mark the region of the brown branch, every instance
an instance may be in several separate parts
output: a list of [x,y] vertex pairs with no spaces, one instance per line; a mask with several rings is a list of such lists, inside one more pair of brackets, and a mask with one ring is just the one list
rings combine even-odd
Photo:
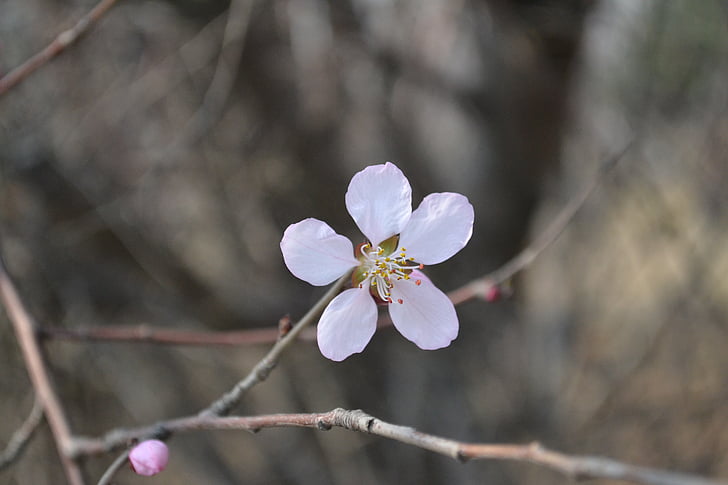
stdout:
[[[141,342],[165,345],[178,345],[207,346],[211,345],[228,346],[267,344],[273,343],[279,338],[280,330],[272,327],[234,331],[203,331],[171,329],[142,325],[121,325],[117,326],[96,326],[73,328],[43,327],[38,330],[39,337],[56,340],[83,341],[91,342],[96,341],[119,342]],[[304,340],[315,340],[315,334],[305,332],[299,337]]]
[[129,450],[126,450],[118,456],[107,469],[99,480],[97,485],[109,485],[114,475],[126,464],[129,457]]
[[49,45],[4,76],[0,80],[0,97],[27,77],[63,51],[89,29],[94,24],[115,4],[116,0],[101,0],[98,4],[78,21],[72,28],[65,31],[58,35]]
[[557,240],[577,213],[603,180],[624,156],[633,144],[632,140],[625,147],[602,162],[597,172],[589,183],[582,191],[569,201],[544,231],[537,236],[527,247],[499,268],[447,294],[455,305],[476,298],[486,299],[490,289],[507,283],[514,275],[530,266],[551,244]]
[[568,455],[546,449],[537,443],[523,445],[466,443],[420,432],[412,428],[388,423],[358,410],[335,409],[325,413],[297,414],[278,414],[247,417],[229,417],[195,416],[166,421],[150,426],[126,430],[114,430],[99,438],[77,438],[74,450],[76,456],[105,453],[124,446],[133,439],[144,439],[166,433],[196,430],[245,430],[255,432],[264,428],[291,427],[302,427],[326,430],[336,427],[374,435],[408,444],[462,461],[474,459],[504,460],[533,463],[556,471],[573,479],[612,479],[647,485],[727,485],[726,483],[689,475],[636,466],[601,457]]
[[[278,339],[279,333],[276,328],[254,329],[228,332],[186,331],[142,326],[116,326],[73,328],[40,328],[40,337],[76,341],[107,341],[144,342],[168,345],[245,345],[271,343]],[[632,146],[631,142],[619,152],[605,160],[589,184],[567,204],[544,231],[534,239],[532,243],[513,258],[497,269],[464,285],[447,294],[456,306],[475,298],[487,299],[490,289],[505,284],[516,274],[525,269],[561,235],[576,214],[610,171]],[[299,338],[310,341],[315,341],[315,332],[306,331],[301,333]],[[391,325],[391,318],[381,315],[377,326],[386,327]]]
[[42,421],[43,415],[43,406],[36,393],[32,409],[23,423],[14,433],[2,453],[0,453],[0,470],[2,470],[14,462],[21,454],[27,444]]
[[265,380],[276,365],[281,354],[288,347],[296,340],[301,331],[313,321],[339,292],[345,284],[350,281],[351,274],[348,272],[334,283],[320,300],[287,332],[255,366],[246,377],[241,380],[228,392],[199,413],[202,416],[219,416],[227,414],[239,401],[248,390],[257,384]]
[[68,455],[68,448],[71,442],[71,431],[62,407],[61,403],[56,394],[49,374],[42,357],[41,349],[35,335],[35,323],[23,303],[0,258],[0,297],[5,307],[8,316],[13,325],[17,339],[21,348],[25,364],[37,395],[41,401],[55,441],[66,476],[71,485],[80,485],[84,483],[80,468]]

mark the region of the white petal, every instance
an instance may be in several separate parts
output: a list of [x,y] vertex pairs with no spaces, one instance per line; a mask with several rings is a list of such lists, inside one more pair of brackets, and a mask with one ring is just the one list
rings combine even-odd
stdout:
[[344,291],[331,301],[321,316],[317,329],[317,338],[319,349],[324,356],[335,361],[342,361],[352,354],[361,352],[371,339],[376,329],[377,317],[377,307],[369,292],[368,284],[362,288],[355,288]]
[[345,197],[347,209],[362,232],[374,246],[396,234],[399,234],[406,224],[412,211],[411,196],[411,188],[407,179],[398,167],[388,161],[386,164],[370,166],[354,175],[350,183]]
[[420,263],[427,264],[436,264],[450,258],[464,247],[471,237],[474,218],[474,211],[466,196],[454,193],[435,193],[427,196],[412,214],[407,225],[403,230],[400,238],[399,245],[407,250],[407,256]]
[[315,286],[327,285],[343,275],[348,270],[359,264],[353,254],[353,244],[344,236],[336,234],[332,228],[320,220],[309,218],[289,226],[285,231],[280,245],[286,265],[293,275]]
[[[449,298],[418,271],[413,271],[410,280],[397,280],[391,291],[393,302],[388,305],[393,324],[402,335],[422,349],[431,350],[447,347],[458,335],[459,324],[455,309]],[[420,280],[419,286],[415,283]]]

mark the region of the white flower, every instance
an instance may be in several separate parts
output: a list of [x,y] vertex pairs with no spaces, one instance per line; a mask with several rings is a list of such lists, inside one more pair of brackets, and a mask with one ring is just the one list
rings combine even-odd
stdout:
[[419,271],[425,265],[437,264],[450,258],[464,247],[471,237],[474,214],[473,208],[465,196],[454,193],[436,193],[426,196],[416,211],[412,211],[411,190],[408,180],[397,166],[388,163],[367,167],[352,178],[345,199],[347,209],[368,241],[355,249],[348,238],[338,234],[324,222],[310,218],[289,226],[284,233],[280,246],[288,269],[297,277],[313,285],[322,286],[331,283],[353,268],[353,288],[344,291],[331,301],[318,322],[317,339],[322,355],[337,362],[363,350],[375,332],[377,321],[377,302],[387,305],[393,324],[402,335],[423,349],[430,350],[446,347],[457,337],[459,324],[453,303]]

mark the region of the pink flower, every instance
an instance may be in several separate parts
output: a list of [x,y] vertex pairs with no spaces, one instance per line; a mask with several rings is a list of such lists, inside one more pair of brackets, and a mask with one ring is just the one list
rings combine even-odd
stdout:
[[323,355],[337,362],[363,350],[374,334],[377,322],[377,302],[387,305],[393,324],[402,335],[423,349],[430,350],[446,347],[457,337],[459,324],[453,303],[419,271],[425,265],[437,264],[450,258],[464,247],[471,237],[474,214],[473,208],[465,196],[453,193],[436,193],[426,196],[416,211],[412,211],[411,190],[408,180],[397,166],[389,162],[368,167],[352,177],[345,199],[348,211],[368,241],[354,249],[353,244],[322,221],[310,218],[288,226],[280,244],[286,266],[295,276],[313,285],[322,286],[331,283],[353,268],[353,288],[344,291],[332,300],[321,316],[317,331],[318,345]]
[[152,476],[164,470],[167,464],[169,454],[167,445],[163,442],[158,440],[146,440],[135,446],[129,453],[129,459],[133,469],[137,474],[145,476]]

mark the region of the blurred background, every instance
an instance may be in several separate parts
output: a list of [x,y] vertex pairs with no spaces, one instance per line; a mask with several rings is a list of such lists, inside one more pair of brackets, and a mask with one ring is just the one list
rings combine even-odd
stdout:
[[[278,246],[284,227],[307,217],[318,217],[355,241],[362,240],[344,207],[344,195],[350,176],[368,164],[394,160],[411,180],[416,205],[428,192],[453,191],[467,195],[475,207],[476,221],[472,242],[451,261],[428,269],[430,277],[446,292],[494,269],[521,250],[590,179],[604,159],[634,139],[634,146],[553,246],[513,282],[514,298],[499,303],[470,302],[459,307],[461,335],[447,350],[423,352],[390,329],[379,331],[364,352],[338,364],[324,359],[311,341],[296,344],[269,379],[246,396],[236,413],[311,412],[358,407],[382,419],[468,442],[527,442],[534,440],[567,453],[604,455],[632,463],[728,478],[728,163],[728,2],[659,1],[245,0],[121,0],[85,38],[0,99],[0,244],[9,269],[37,320],[47,327],[137,325],[216,330],[274,327],[281,316],[299,317],[324,293],[287,273]],[[251,434],[239,432],[197,432],[173,437],[169,469],[152,480],[121,472],[115,483],[308,484],[560,484],[565,477],[531,465],[494,462],[459,463],[415,448],[351,432],[284,429]],[[197,412],[227,390],[263,356],[269,345],[215,348],[53,341],[46,344],[48,359],[75,432],[89,435]],[[88,0],[4,0],[0,5],[0,73],[8,71],[39,50],[94,5]],[[32,407],[33,393],[5,312],[0,315],[0,443],[4,444]],[[49,431],[43,427],[21,460],[0,474],[0,484],[58,484],[62,473]],[[85,470],[94,484],[113,457],[87,459]]]

